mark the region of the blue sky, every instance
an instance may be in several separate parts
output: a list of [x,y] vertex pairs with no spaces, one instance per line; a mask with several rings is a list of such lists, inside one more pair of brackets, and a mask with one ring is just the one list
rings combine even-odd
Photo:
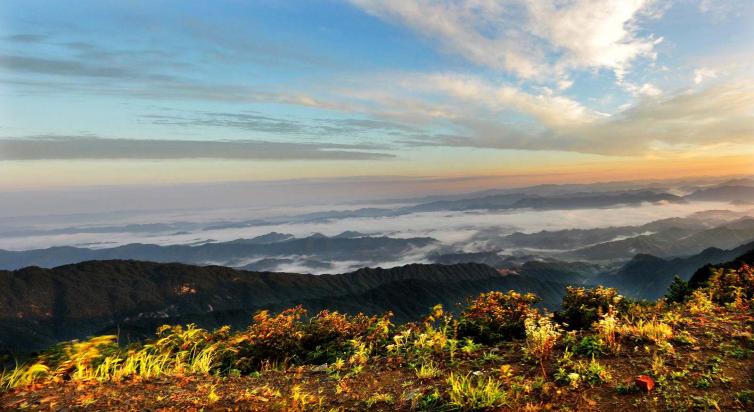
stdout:
[[689,166],[724,158],[733,173],[752,172],[745,159],[754,153],[754,70],[754,3],[747,1],[678,0],[458,1],[177,1],[3,1],[0,18],[0,190],[73,185],[282,179],[376,175],[435,176],[542,174],[569,171],[604,176],[604,171],[620,169],[627,176],[639,169],[651,175],[660,165],[677,165],[678,174],[709,173]]

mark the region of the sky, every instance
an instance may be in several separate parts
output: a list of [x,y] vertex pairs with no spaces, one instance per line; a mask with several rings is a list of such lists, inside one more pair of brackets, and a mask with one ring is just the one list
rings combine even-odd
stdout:
[[430,182],[434,190],[472,190],[501,185],[754,174],[754,2],[746,0],[492,0],[121,1],[72,1],[4,0],[0,6],[0,192],[60,191],[81,188],[206,184],[215,182],[322,181],[401,181]]

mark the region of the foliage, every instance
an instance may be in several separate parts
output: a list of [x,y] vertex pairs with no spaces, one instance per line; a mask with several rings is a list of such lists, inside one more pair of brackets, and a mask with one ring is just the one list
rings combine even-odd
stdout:
[[477,377],[471,374],[461,375],[451,373],[447,380],[449,386],[448,391],[449,400],[451,405],[465,411],[499,407],[506,405],[507,401],[507,394],[502,388],[502,384],[491,377]]
[[527,316],[533,311],[532,306],[540,300],[536,295],[529,293],[523,294],[512,291],[505,293],[495,291],[484,293],[473,299],[461,314],[459,324],[459,335],[463,337],[469,337],[479,342],[488,344],[525,337],[524,322]]
[[658,320],[654,319],[647,321],[640,319],[636,323],[630,324],[622,324],[617,327],[616,331],[619,335],[629,337],[637,341],[649,341],[655,343],[659,343],[666,342],[673,338],[673,331],[672,327]]
[[735,399],[741,404],[745,406],[754,406],[754,390],[746,389],[738,392],[734,395]]
[[391,405],[395,402],[393,396],[387,393],[379,393],[374,395],[373,395],[368,399],[366,401],[366,406],[370,408],[379,403],[382,403],[386,404]]
[[713,269],[710,277],[707,282],[707,287],[713,302],[720,304],[732,304],[740,308],[747,308],[747,302],[754,297],[754,268],[744,263],[740,267],[733,269]]
[[690,292],[689,284],[680,277],[676,275],[671,283],[668,288],[665,298],[668,302],[673,303],[680,303],[684,301]]
[[421,380],[425,380],[435,378],[441,375],[442,371],[438,368],[435,365],[431,360],[430,362],[424,363],[418,368],[415,371],[417,378]]
[[[386,345],[387,353],[396,359],[405,360],[412,366],[431,362],[431,358],[437,356],[448,356],[450,361],[454,360],[459,349],[457,335],[458,322],[451,315],[444,312],[442,305],[436,305],[421,324],[412,323],[403,326],[392,338],[392,343]],[[462,350],[467,347],[463,345]]]
[[[618,343],[616,337],[619,324],[615,314],[615,312],[611,304],[606,313],[601,316],[600,320],[595,323],[594,326],[598,333],[600,338],[599,340],[604,342],[609,349],[614,351],[618,351]],[[596,354],[594,351],[590,355]]]
[[696,315],[700,315],[707,314],[711,312],[715,306],[711,299],[710,295],[710,291],[705,289],[697,289],[692,292],[691,297],[687,302],[687,306],[692,314]]
[[35,363],[27,367],[17,365],[13,370],[8,372],[4,371],[0,375],[0,389],[6,389],[18,387],[28,386],[33,384],[47,375],[50,371],[49,367],[41,363]]
[[273,316],[266,310],[258,312],[254,317],[251,325],[234,339],[233,344],[237,348],[238,358],[234,366],[246,373],[258,369],[265,362],[284,362],[295,359],[302,351],[302,341],[304,337],[303,325],[301,320],[306,314],[306,310],[299,306],[294,308],[287,309],[278,314]]
[[337,358],[346,354],[352,339],[358,338],[370,345],[383,345],[389,336],[392,324],[390,320],[392,314],[388,313],[381,316],[367,316],[363,314],[358,314],[354,316],[324,310],[313,317],[304,325],[301,346],[307,361],[312,363],[331,362]]
[[[393,327],[390,316],[348,315],[325,310],[311,317],[300,306],[275,314],[264,311],[257,313],[249,327],[234,333],[227,327],[211,331],[193,325],[160,327],[153,339],[121,348],[113,335],[59,344],[32,361],[0,374],[0,389],[23,393],[54,385],[77,389],[70,406],[95,409],[105,407],[96,397],[133,383],[158,378],[145,386],[158,387],[154,382],[202,382],[195,388],[197,408],[224,409],[236,401],[240,410],[252,404],[260,410],[293,410],[406,409],[432,411],[499,409],[525,410],[572,409],[572,402],[591,410],[589,394],[604,394],[605,384],[620,395],[639,391],[632,378],[638,374],[651,375],[657,384],[651,396],[628,396],[639,410],[688,410],[694,408],[751,409],[754,393],[746,388],[754,379],[750,371],[754,342],[750,328],[754,319],[742,288],[725,297],[712,287],[696,289],[684,304],[626,304],[611,289],[571,289],[571,300],[582,304],[569,314],[584,319],[597,315],[589,330],[563,331],[552,315],[543,315],[532,306],[537,299],[514,293],[486,293],[473,300],[458,319],[437,304],[422,321]],[[521,340],[511,342],[513,325],[521,320]],[[227,390],[234,385],[247,385],[234,392]],[[536,361],[535,368],[522,361]],[[607,404],[597,399],[598,408]],[[158,400],[170,395],[158,393]]]
[[600,363],[593,357],[588,362],[583,360],[573,361],[572,352],[566,350],[557,362],[558,368],[554,376],[556,382],[567,385],[574,389],[579,387],[581,383],[586,383],[590,385],[595,385],[607,382],[611,379],[611,375],[605,366]]
[[525,329],[526,339],[525,341],[527,354],[538,361],[542,370],[543,376],[547,376],[544,364],[550,357],[557,342],[562,333],[561,328],[551,320],[551,316],[542,316],[532,312],[525,320]]
[[603,340],[599,337],[594,335],[587,335],[582,338],[579,342],[573,349],[575,353],[581,355],[590,357],[603,355],[607,353],[607,346]]
[[348,355],[354,349],[353,340],[359,340],[369,347],[385,344],[390,333],[392,314],[388,313],[381,316],[368,316],[361,314],[351,316],[325,310],[312,317],[308,322],[302,320],[307,314],[306,310],[299,306],[282,312],[273,316],[267,311],[261,311],[254,316],[252,324],[243,332],[237,335],[232,342],[237,351],[238,359],[233,367],[247,373],[257,369],[265,362],[299,363],[308,361],[316,363],[331,362],[340,357]]
[[591,326],[595,322],[612,307],[619,312],[624,311],[627,307],[627,303],[622,296],[618,294],[617,290],[613,288],[607,288],[600,286],[590,289],[568,286],[562,301],[562,311],[558,312],[557,317],[558,320],[565,323],[570,327],[576,329],[585,329]]

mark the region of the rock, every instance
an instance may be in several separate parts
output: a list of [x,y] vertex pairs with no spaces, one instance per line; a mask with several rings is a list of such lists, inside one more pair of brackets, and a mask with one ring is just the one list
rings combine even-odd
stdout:
[[637,387],[646,392],[650,392],[655,386],[655,381],[650,377],[646,375],[640,375],[635,378],[635,383]]
[[330,369],[329,368],[327,363],[324,364],[312,367],[311,370],[313,372],[326,372]]

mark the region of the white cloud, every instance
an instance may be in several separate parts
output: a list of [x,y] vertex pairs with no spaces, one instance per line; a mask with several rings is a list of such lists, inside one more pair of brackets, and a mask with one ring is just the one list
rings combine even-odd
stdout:
[[715,70],[707,68],[699,68],[694,71],[694,83],[698,85],[705,81],[706,79],[717,78],[717,73]]
[[565,90],[570,88],[570,87],[575,83],[571,80],[568,79],[558,80],[557,85],[559,90]]
[[653,58],[655,54],[654,47],[659,40],[652,37],[638,35],[638,24],[641,18],[657,12],[650,0],[572,0],[566,1],[544,0],[447,0],[441,1],[419,0],[350,0],[353,4],[383,19],[400,23],[441,44],[447,51],[458,54],[473,63],[509,72],[523,79],[552,79],[557,82],[567,80],[567,70],[586,68],[609,69],[624,73],[632,61],[641,56]]
[[634,84],[629,82],[621,82],[620,85],[626,90],[630,93],[635,96],[639,96],[656,97],[661,95],[662,91],[656,86],[650,83],[646,83],[639,85]]
[[738,10],[748,2],[745,0],[741,1],[733,0],[700,0],[698,6],[699,11],[712,16],[716,21],[722,20]]
[[553,94],[551,90],[545,89],[540,94],[530,94],[508,84],[496,84],[471,76],[453,75],[446,74],[442,75],[430,75],[414,83],[438,92],[442,92],[455,99],[463,101],[464,105],[475,104],[492,111],[514,111],[533,116],[543,124],[547,126],[581,123],[595,119],[598,116],[576,101],[563,96]]

